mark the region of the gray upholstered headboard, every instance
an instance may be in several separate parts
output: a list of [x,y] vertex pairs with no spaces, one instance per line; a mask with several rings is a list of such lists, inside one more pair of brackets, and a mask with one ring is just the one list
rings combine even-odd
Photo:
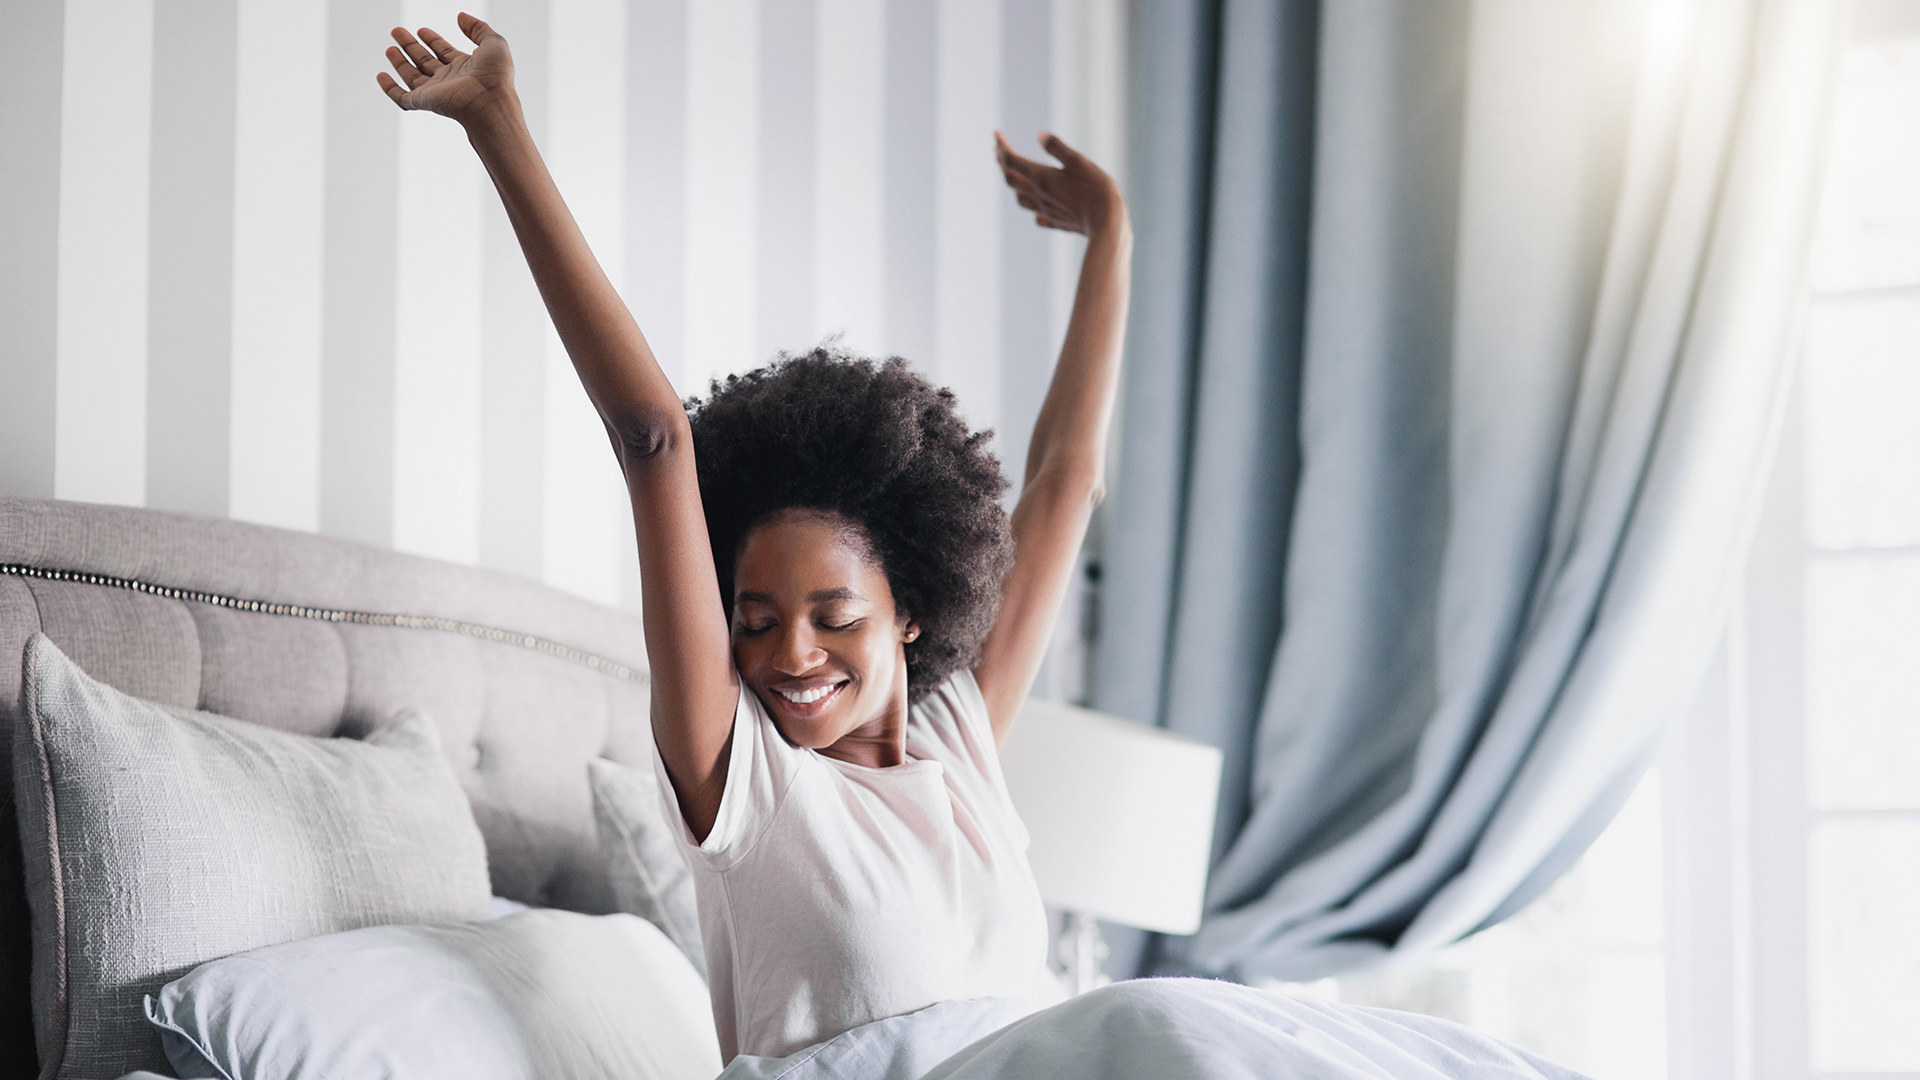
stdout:
[[651,752],[640,621],[511,575],[450,565],[348,542],[241,523],[134,509],[0,496],[0,1075],[32,1075],[28,937],[10,759],[24,642],[41,630],[91,675],[125,692],[172,706],[197,708],[315,736],[364,734],[404,706],[417,706],[436,720],[486,840],[495,893],[529,903],[596,913],[611,909],[610,886],[596,853],[585,762],[596,755],[643,765]]

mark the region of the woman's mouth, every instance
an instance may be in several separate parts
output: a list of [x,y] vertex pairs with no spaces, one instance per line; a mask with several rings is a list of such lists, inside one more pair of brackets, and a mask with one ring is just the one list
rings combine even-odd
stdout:
[[775,687],[771,690],[786,706],[785,711],[799,718],[811,718],[825,711],[837,698],[841,690],[849,684],[845,679],[830,683],[797,687]]
[[824,698],[838,688],[838,684],[801,691],[779,690],[775,691],[795,704],[810,704]]

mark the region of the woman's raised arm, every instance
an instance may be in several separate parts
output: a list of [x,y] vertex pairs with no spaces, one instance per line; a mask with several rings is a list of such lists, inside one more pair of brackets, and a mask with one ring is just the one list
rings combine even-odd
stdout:
[[632,503],[643,582],[643,615],[651,673],[653,730],[689,825],[700,839],[711,829],[724,787],[727,748],[739,692],[700,499],[687,415],[637,325],[593,255],[531,139],[513,84],[511,59],[505,39],[480,20],[461,12],[458,26],[475,47],[470,55],[422,27],[418,39],[398,28],[386,55],[399,79],[380,73],[379,85],[401,108],[439,113],[460,122],[498,190],[548,312],[593,404],[604,422],[626,480]]
[[1005,584],[1001,608],[974,672],[984,696],[996,738],[1003,742],[1038,671],[1064,599],[1093,510],[1103,495],[1107,438],[1116,397],[1129,292],[1132,233],[1126,205],[1117,185],[1096,165],[1055,136],[1044,135],[1041,145],[1062,164],[1058,169],[1023,157],[997,136],[997,154],[1006,179],[1022,207],[1035,212],[1038,225],[1085,234],[1089,238],[1066,338],[1030,443],[1020,498],[1012,518],[1016,560]]

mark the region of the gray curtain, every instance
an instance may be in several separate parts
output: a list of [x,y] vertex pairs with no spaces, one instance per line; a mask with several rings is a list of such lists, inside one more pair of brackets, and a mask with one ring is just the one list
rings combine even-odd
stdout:
[[1564,871],[1609,821],[1644,771],[1665,722],[1688,705],[1715,642],[1758,500],[1791,365],[1831,65],[1844,6],[1813,0],[1139,0],[1134,11],[1136,277],[1118,465],[1108,512],[1094,705],[1216,743],[1227,751],[1205,924],[1194,938],[1162,939],[1138,961],[1141,970],[1306,979],[1362,969],[1459,939],[1520,909]]

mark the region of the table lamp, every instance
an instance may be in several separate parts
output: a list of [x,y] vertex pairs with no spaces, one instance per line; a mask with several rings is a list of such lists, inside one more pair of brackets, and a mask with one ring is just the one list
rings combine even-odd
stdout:
[[1171,733],[1073,706],[1028,699],[1001,752],[1003,770],[1015,807],[1032,837],[1029,858],[1043,899],[1068,913],[1059,945],[1077,994],[1098,986],[1103,955],[1096,919],[1169,934],[1192,934],[1200,924],[1222,760],[1220,749]]

